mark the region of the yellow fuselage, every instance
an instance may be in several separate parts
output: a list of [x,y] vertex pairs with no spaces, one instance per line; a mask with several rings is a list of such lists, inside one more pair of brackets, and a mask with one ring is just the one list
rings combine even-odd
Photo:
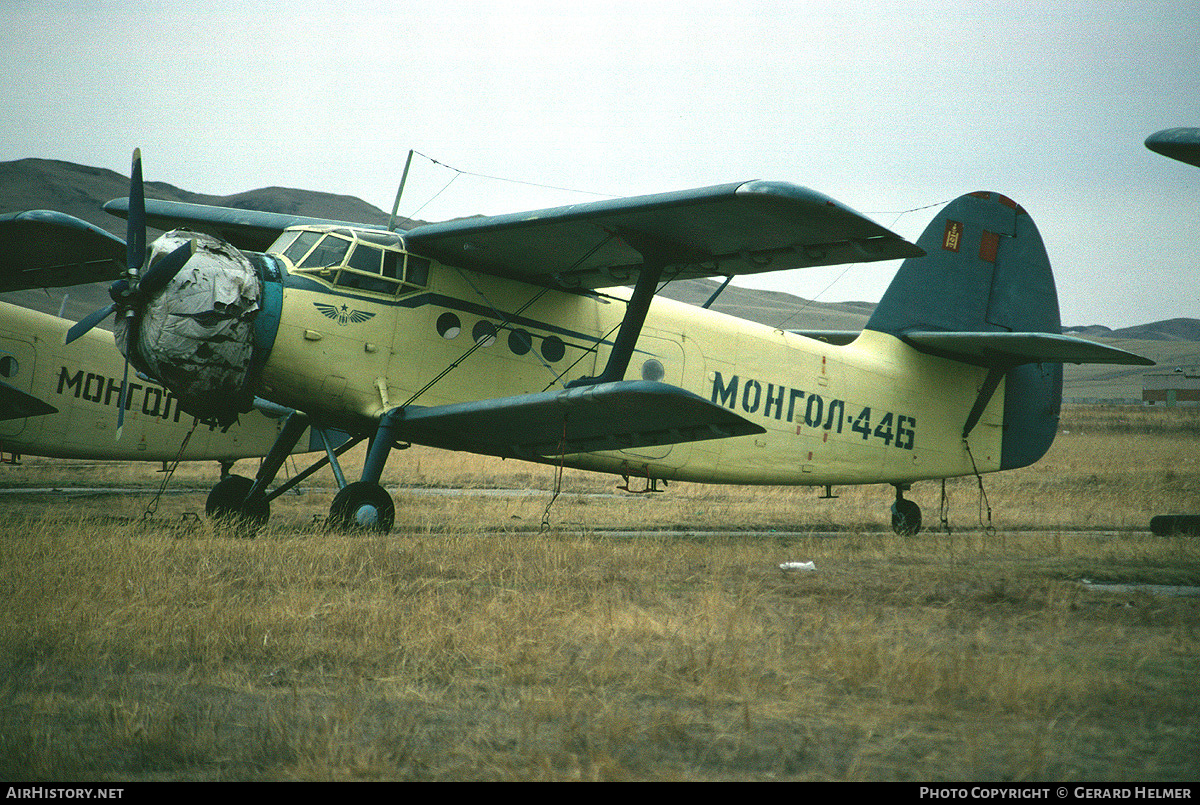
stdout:
[[[999,469],[1004,392],[1001,385],[970,437],[969,455],[961,431],[987,370],[919,353],[893,336],[867,330],[848,346],[837,346],[682,303],[655,298],[625,378],[663,380],[726,407],[767,430],[764,434],[639,449],[567,456],[568,466],[645,477],[720,483],[813,485],[901,482]],[[623,315],[628,291],[619,288],[596,295],[567,293],[435,265],[427,289],[396,298],[359,292],[352,295],[310,276],[289,278],[274,346],[264,371],[262,396],[332,422],[367,428],[387,409],[402,405],[432,406],[560,389],[567,381],[602,370]],[[344,315],[330,317],[329,305],[335,304]]]

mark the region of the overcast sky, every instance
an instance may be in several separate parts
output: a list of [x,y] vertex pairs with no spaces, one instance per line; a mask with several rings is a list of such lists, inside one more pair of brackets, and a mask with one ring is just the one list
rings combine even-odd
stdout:
[[[1195,0],[920,2],[671,2],[608,0],[362,2],[175,2],[3,2],[0,8],[0,161],[31,157],[61,159],[127,172],[132,148],[142,147],[147,177],[201,193],[224,195],[274,185],[353,195],[389,211],[409,148],[435,159],[415,158],[400,213],[428,220],[498,213],[752,179],[786,180],[826,193],[913,241],[938,209],[921,209],[975,190],[997,190],[1021,202],[1039,225],[1055,269],[1064,323],[1125,326],[1174,317],[1200,317],[1200,169],[1150,153],[1142,144],[1149,133],[1175,126],[1200,126],[1200,12]],[[878,300],[896,263],[768,274],[745,283],[827,301]],[[546,189],[469,175],[478,174],[585,192]]]

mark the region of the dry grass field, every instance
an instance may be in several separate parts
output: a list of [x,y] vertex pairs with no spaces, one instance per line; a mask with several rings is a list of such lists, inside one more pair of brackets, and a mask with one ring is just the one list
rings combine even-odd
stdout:
[[[550,507],[554,468],[413,449],[393,456],[386,481],[397,502],[397,526],[387,537],[330,535],[321,525],[333,492],[327,475],[273,503],[273,521],[252,540],[197,522],[215,467],[183,466],[149,518],[150,494],[3,492],[0,504],[0,780],[994,780],[1185,781],[1200,779],[1200,599],[1149,587],[1102,592],[1080,581],[1200,586],[1200,538],[1151,536],[1152,514],[1200,511],[1200,410],[1074,408],[1049,456],[1030,469],[983,477],[984,498],[974,477],[947,483],[949,531],[939,528],[940,483],[914,485],[927,529],[905,540],[887,529],[891,487],[840,488],[836,500],[818,500],[818,490],[674,485],[659,494],[618,493],[611,478],[567,471],[562,494]],[[0,470],[0,487],[157,487],[155,467],[30,460]],[[814,562],[811,573],[780,570],[791,561]]]

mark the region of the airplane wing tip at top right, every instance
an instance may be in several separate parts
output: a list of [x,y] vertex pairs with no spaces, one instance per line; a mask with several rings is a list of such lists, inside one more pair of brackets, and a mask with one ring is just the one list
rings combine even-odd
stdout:
[[1161,155],[1195,166],[1200,167],[1200,128],[1188,127],[1180,127],[1162,130],[1150,135],[1145,141],[1145,146],[1150,150]]

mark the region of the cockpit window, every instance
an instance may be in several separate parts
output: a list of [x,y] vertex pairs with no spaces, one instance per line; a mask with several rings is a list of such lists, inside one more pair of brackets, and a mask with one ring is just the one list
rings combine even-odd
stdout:
[[408,254],[406,264],[406,274],[405,278],[408,283],[418,286],[423,287],[427,285],[430,265],[430,261],[412,254]]
[[384,231],[358,231],[357,236],[359,240],[368,242],[383,246],[389,246],[398,248],[402,245],[399,237],[395,233]]
[[269,251],[285,256],[295,268],[341,287],[384,294],[397,295],[425,288],[428,284],[430,261],[404,252],[402,239],[395,233],[381,230],[354,230],[339,228],[314,230],[301,229],[284,232]]
[[346,265],[357,270],[374,274],[380,274],[382,251],[367,244],[360,243],[353,251]]
[[321,232],[304,231],[296,233],[297,237],[284,250],[279,250],[273,247],[271,251],[280,251],[294,265],[298,265],[302,259],[312,247],[321,237]]
[[268,253],[284,254],[302,233],[300,230],[284,230],[277,238],[274,242],[267,250]]
[[381,293],[394,293],[396,289],[395,283],[387,281],[380,276],[381,262],[385,252],[379,248],[369,244],[360,242],[355,247],[343,270],[339,273],[336,281],[336,285]]
[[340,237],[330,234],[325,237],[298,265],[299,268],[324,268],[338,266],[343,260],[350,246],[350,242]]

